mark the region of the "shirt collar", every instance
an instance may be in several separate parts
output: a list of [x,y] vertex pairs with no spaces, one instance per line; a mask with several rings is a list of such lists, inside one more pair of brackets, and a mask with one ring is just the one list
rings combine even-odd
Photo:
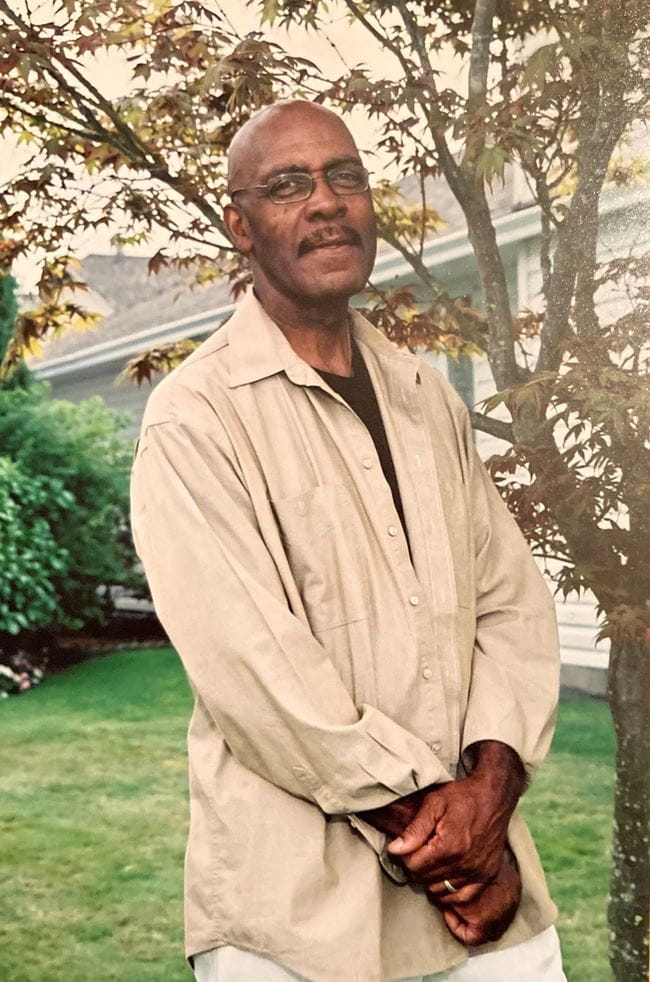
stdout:
[[[230,367],[229,386],[234,387],[255,382],[283,371],[292,382],[303,385],[322,385],[322,380],[316,371],[298,356],[281,330],[270,317],[253,293],[249,291],[227,324]],[[368,346],[378,357],[401,363],[405,367],[408,362],[415,375],[420,360],[411,354],[399,349],[357,311],[352,310],[352,333],[356,341]]]

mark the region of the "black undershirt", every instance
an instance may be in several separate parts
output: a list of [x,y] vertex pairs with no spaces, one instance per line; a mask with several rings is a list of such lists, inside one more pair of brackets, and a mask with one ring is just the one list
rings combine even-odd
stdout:
[[353,376],[349,377],[339,375],[315,369],[328,385],[341,396],[366,426],[375,445],[383,472],[391,490],[395,506],[408,542],[408,537],[401,498],[393,461],[375,392],[365,363],[355,342],[351,339]]

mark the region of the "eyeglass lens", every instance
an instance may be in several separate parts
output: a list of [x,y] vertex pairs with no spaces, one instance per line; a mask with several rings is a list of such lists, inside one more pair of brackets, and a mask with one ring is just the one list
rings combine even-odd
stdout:
[[[308,172],[294,172],[286,174],[279,175],[267,184],[267,192],[271,200],[281,203],[307,199],[312,192],[315,179]],[[335,193],[340,195],[360,193],[368,188],[368,173],[363,167],[351,165],[333,167],[324,173],[324,177],[330,187]]]

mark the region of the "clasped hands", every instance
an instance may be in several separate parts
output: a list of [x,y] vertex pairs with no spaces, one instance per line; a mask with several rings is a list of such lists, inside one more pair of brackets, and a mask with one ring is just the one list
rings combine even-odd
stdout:
[[[525,775],[520,759],[512,749],[496,741],[485,741],[474,745],[474,767],[468,777],[417,792],[381,808],[359,813],[365,820],[393,838],[388,847],[390,854],[401,860],[411,883],[425,888],[429,900],[441,910],[448,929],[463,945],[474,946],[499,939],[514,919],[521,895],[521,882],[516,861],[506,842],[508,824],[524,785]],[[455,889],[449,892],[445,879]]]

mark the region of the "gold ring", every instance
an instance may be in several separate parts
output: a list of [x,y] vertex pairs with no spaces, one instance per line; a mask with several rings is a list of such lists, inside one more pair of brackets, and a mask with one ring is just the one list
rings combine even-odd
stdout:
[[457,892],[457,888],[453,887],[449,880],[445,879],[444,878],[443,883],[449,893],[453,893]]

